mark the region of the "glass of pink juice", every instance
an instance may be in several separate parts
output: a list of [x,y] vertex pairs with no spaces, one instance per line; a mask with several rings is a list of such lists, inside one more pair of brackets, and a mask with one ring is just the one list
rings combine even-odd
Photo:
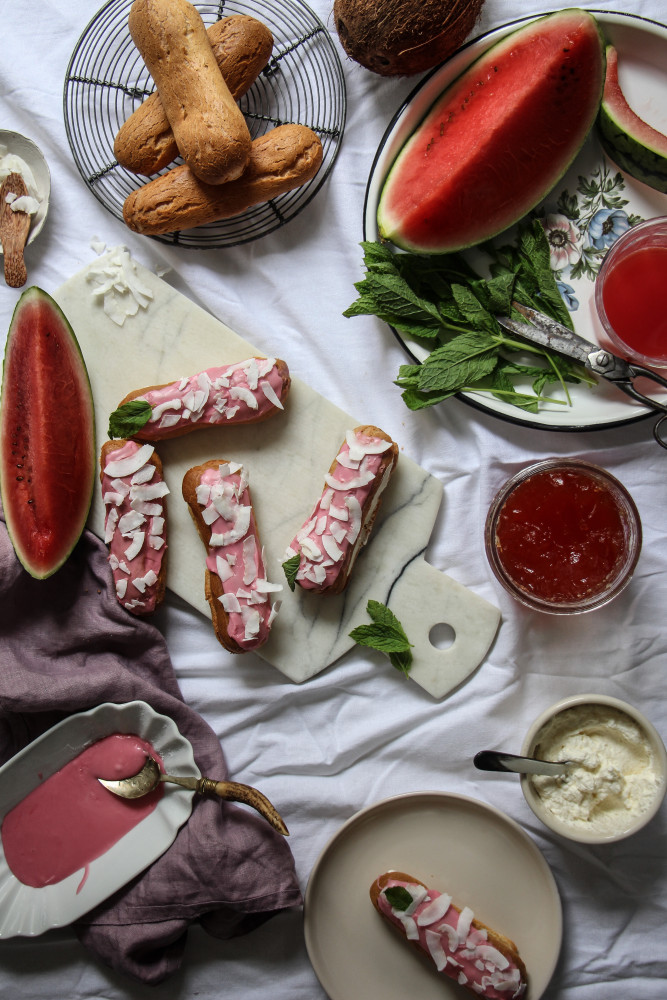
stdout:
[[596,279],[595,302],[598,315],[608,337],[620,354],[632,361],[655,367],[667,367],[667,217],[659,217],[637,224],[622,235],[609,249]]

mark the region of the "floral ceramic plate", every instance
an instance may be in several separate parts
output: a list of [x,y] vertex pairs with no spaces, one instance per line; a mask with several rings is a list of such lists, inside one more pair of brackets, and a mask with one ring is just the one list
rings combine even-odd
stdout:
[[[639,220],[667,214],[667,197],[622,173],[604,154],[595,134],[591,134],[576,161],[535,213],[543,221],[551,246],[551,264],[579,335],[600,343],[603,334],[594,307],[594,281],[607,250],[620,235]],[[662,132],[667,132],[667,26],[629,14],[594,11],[606,38],[619,52],[619,78],[626,97],[636,113]],[[399,150],[441,92],[483,52],[528,19],[518,19],[473,40],[422,81],[390,122],[375,158],[368,181],[364,214],[364,233],[367,240],[378,239],[376,212],[383,181]],[[572,406],[558,402],[542,404],[538,414],[525,412],[486,393],[468,392],[459,397],[478,408],[515,423],[548,429],[576,431],[630,423],[654,412],[632,401],[609,383],[601,383],[592,389],[580,384],[570,387]],[[429,354],[428,347],[394,330],[412,360],[421,361]]]

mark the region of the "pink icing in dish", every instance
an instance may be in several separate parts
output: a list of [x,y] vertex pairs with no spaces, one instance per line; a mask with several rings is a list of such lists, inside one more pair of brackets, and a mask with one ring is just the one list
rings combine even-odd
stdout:
[[[300,562],[296,579],[302,588],[317,591],[325,590],[333,584],[345,566],[349,564],[348,556],[352,547],[358,548],[365,543],[367,536],[363,529],[364,506],[376,484],[377,475],[383,460],[383,455],[392,445],[391,441],[365,435],[349,430],[336,458],[335,470],[325,476],[325,487],[310,516],[293,539],[285,554],[286,561],[300,553]],[[377,497],[385,486],[382,482]]]
[[144,614],[155,610],[160,569],[166,552],[164,499],[170,491],[150,459],[154,450],[151,444],[141,445],[134,441],[127,441],[117,449],[108,453],[102,479],[102,494],[106,509],[105,524],[105,541],[109,547],[109,561],[119,602],[129,611]]
[[[403,931],[408,939],[417,943],[433,960],[437,969],[488,1000],[516,1000],[525,993],[526,984],[517,965],[488,943],[486,930],[471,927],[475,915],[468,906],[460,911],[452,905],[451,897],[432,889],[425,889],[422,885],[389,878],[379,895],[377,902],[382,914]],[[402,887],[412,896],[412,903],[405,909],[394,908],[386,896],[387,888]]]
[[218,467],[205,470],[196,489],[197,500],[204,509],[202,515],[211,532],[206,562],[207,568],[221,578],[223,592],[220,600],[228,616],[227,633],[238,645],[247,650],[258,648],[267,640],[271,626],[279,607],[279,602],[270,603],[269,594],[283,590],[281,585],[268,583],[247,482],[242,466],[236,463],[221,463]]
[[284,409],[281,400],[283,381],[274,359],[252,358],[242,362],[222,367],[214,367],[161,388],[149,391],[136,399],[148,401],[152,408],[151,418],[141,430],[141,438],[161,437],[165,431],[172,432],[198,423],[209,424],[223,424],[227,422],[245,422],[261,419],[276,409]]
[[144,797],[132,800],[122,799],[103,787],[97,778],[117,779],[133,775],[142,768],[147,754],[160,759],[149,743],[134,735],[112,734],[92,744],[62,768],[47,778],[5,815],[1,828],[2,843],[7,864],[17,879],[26,885],[39,888],[61,881],[79,870],[85,871],[78,892],[86,880],[90,863],[102,855],[155,809],[163,793],[162,785]]

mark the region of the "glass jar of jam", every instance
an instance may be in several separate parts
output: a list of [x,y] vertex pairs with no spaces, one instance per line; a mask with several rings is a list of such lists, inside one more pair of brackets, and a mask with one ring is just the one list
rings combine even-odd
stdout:
[[595,305],[602,326],[617,352],[627,359],[653,367],[667,367],[667,217],[658,217],[635,225],[615,241],[608,251],[596,279],[595,290]]
[[494,574],[512,596],[528,607],[554,614],[582,613],[603,606],[619,594],[631,580],[641,549],[642,533],[639,515],[633,500],[619,481],[602,468],[575,459],[549,459],[524,469],[506,483],[495,497],[488,512],[485,530],[486,553]]

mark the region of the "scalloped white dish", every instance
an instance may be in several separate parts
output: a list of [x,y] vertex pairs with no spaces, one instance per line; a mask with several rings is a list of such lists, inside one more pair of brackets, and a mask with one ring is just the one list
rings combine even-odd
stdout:
[[[535,212],[541,217],[554,213],[565,219],[559,226],[573,222],[582,240],[574,240],[572,256],[558,269],[554,253],[551,263],[557,278],[567,287],[573,321],[578,334],[594,342],[600,342],[604,332],[596,313],[594,300],[595,274],[603,258],[594,251],[606,250],[628,224],[628,216],[645,219],[667,214],[667,197],[621,172],[604,154],[593,131],[569,170]],[[593,10],[606,38],[619,50],[619,81],[632,108],[662,133],[667,131],[667,26],[636,15]],[[471,41],[419,83],[388,125],[375,157],[368,180],[364,210],[364,239],[378,239],[376,212],[385,176],[399,151],[441,92],[490,46],[538,14],[533,14],[506,24]],[[654,413],[630,399],[603,379],[594,389],[575,384],[569,387],[572,406],[555,403],[542,404],[537,414],[527,413],[486,393],[466,392],[457,397],[477,408],[514,423],[545,429],[575,431],[605,428],[630,423]],[[395,330],[393,331],[413,362],[423,361],[431,348]],[[507,242],[511,230],[497,238],[499,243]],[[475,266],[475,251],[469,251],[471,262]],[[578,249],[582,253],[572,266]]]
[[[82,872],[78,871],[57,883],[39,889],[22,884],[9,869],[0,838],[0,938],[38,935],[49,929],[66,926],[100,903],[155,861],[172,843],[178,831],[188,818],[192,808],[192,792],[170,785],[153,811],[103,854],[88,865],[87,876],[82,885]],[[26,747],[0,768],[0,819],[37,786],[97,740],[115,733],[136,735],[150,743],[163,760],[168,773],[199,776],[191,744],[180,733],[172,719],[157,713],[145,702],[135,701],[123,704],[106,703],[63,720]]]
[[552,872],[534,842],[516,822],[494,807],[464,795],[430,791],[394,795],[354,814],[328,842],[314,865],[307,888],[304,907],[306,948],[316,975],[331,1000],[357,1000],[361,997],[380,997],[389,1000],[417,997],[421,1000],[460,1000],[467,991],[432,967],[379,918],[368,896],[371,883],[386,870],[404,871],[437,889],[450,893],[456,903],[470,906],[481,921],[515,941],[528,970],[529,985],[525,1000],[540,1000],[553,974],[562,942],[562,911],[558,890]]

